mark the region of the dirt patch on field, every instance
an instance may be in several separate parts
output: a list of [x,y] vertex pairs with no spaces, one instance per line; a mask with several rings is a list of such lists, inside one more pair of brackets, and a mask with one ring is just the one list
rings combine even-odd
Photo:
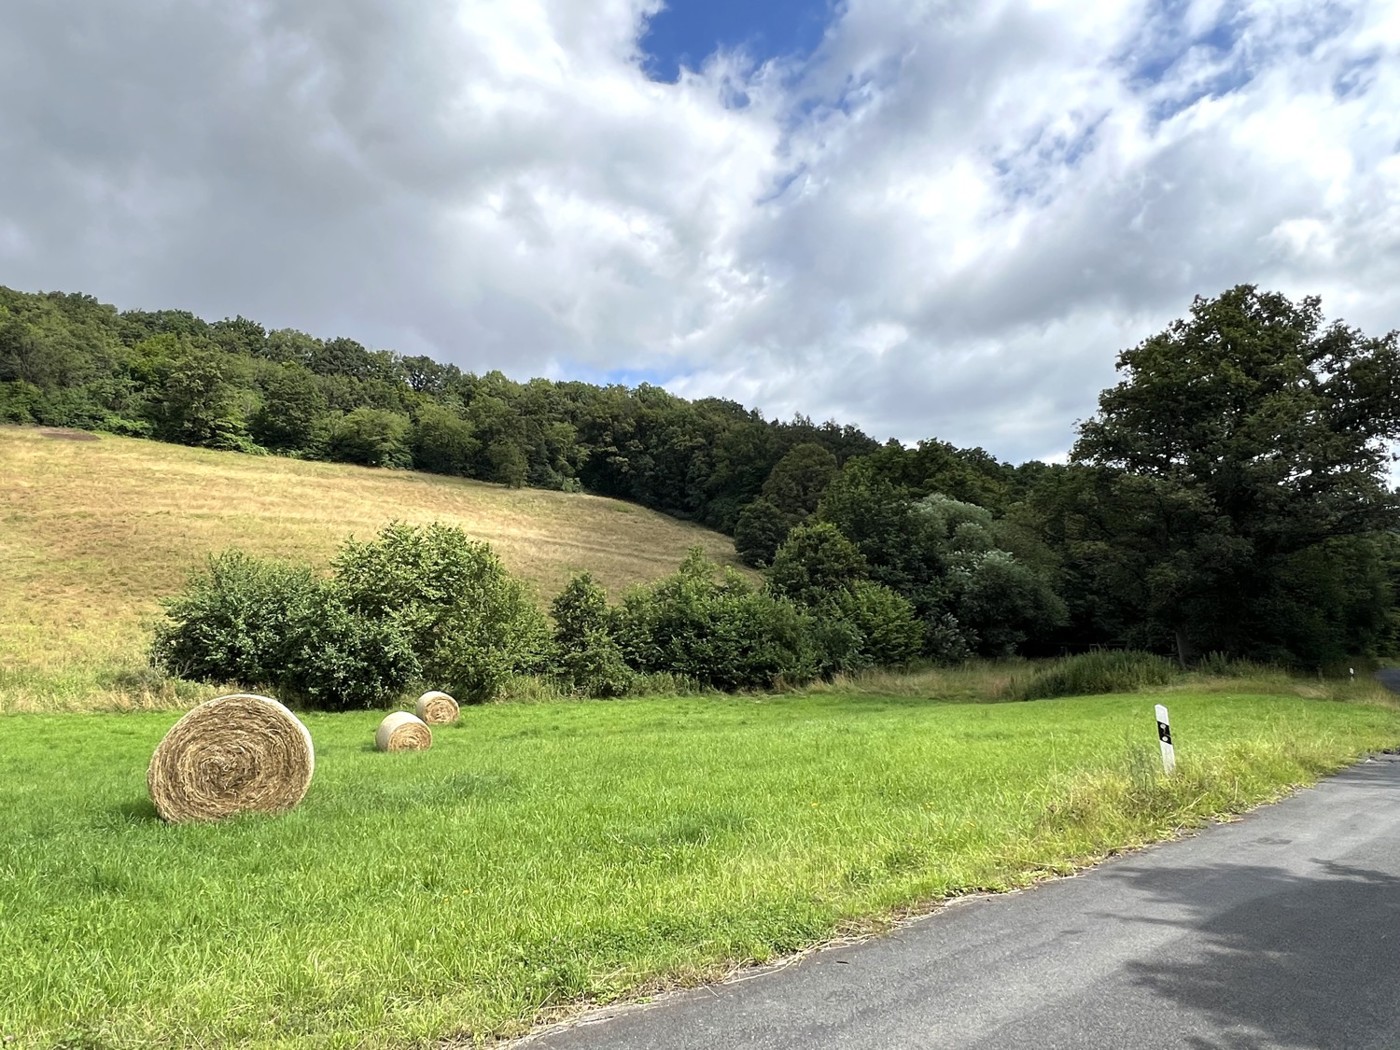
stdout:
[[89,432],[70,430],[39,430],[41,437],[58,440],[83,441],[95,441],[99,440],[97,435]]

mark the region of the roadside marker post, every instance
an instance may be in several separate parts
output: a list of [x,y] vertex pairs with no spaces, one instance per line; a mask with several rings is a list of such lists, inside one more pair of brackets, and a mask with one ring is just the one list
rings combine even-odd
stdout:
[[1167,775],[1174,774],[1176,765],[1170,726],[1168,710],[1164,705],[1158,704],[1155,708],[1155,714],[1164,770]]

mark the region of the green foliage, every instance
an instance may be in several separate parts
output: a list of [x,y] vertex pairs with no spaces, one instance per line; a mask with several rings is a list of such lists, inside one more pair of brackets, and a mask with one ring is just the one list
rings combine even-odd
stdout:
[[377,621],[391,623],[405,632],[427,681],[465,701],[478,702],[494,699],[511,676],[541,669],[549,641],[548,624],[525,583],[509,573],[488,545],[470,540],[459,527],[433,523],[420,528],[397,522],[386,525],[372,541],[346,540],[334,562],[337,585],[349,607]]
[[775,594],[809,606],[814,606],[851,590],[868,576],[867,562],[853,543],[830,522],[817,522],[799,526],[790,532],[776,553],[768,577],[769,587]]
[[1320,305],[1242,286],[1194,303],[1189,316],[1119,356],[1122,381],[1102,394],[1097,415],[1082,426],[1070,466],[1005,465],[981,449],[961,449],[937,440],[879,445],[855,428],[797,417],[777,422],[724,398],[687,401],[649,384],[604,386],[464,373],[452,366],[289,330],[270,331],[242,316],[209,324],[185,310],[119,311],[83,294],[0,292],[0,422],[97,429],[251,453],[263,448],[370,465],[404,467],[567,491],[584,488],[734,532],[738,555],[753,567],[771,564],[789,531],[812,514],[839,529],[865,560],[868,578],[908,599],[925,627],[925,656],[941,659],[1102,643],[1175,651],[1183,661],[1209,650],[1315,668],[1400,643],[1395,542],[1400,502],[1388,489],[1388,448],[1400,435],[1400,335],[1374,337],[1322,319]]
[[1126,692],[1167,685],[1176,680],[1181,673],[1170,660],[1152,653],[1128,650],[1116,651],[1100,650],[1061,659],[1020,681],[1013,681],[1008,690],[1008,699],[1027,700]]
[[716,567],[695,547],[676,574],[649,588],[635,590],[625,598],[619,617],[618,640],[629,664],[643,673],[672,673],[724,691],[771,688],[780,682],[798,683],[812,678],[818,671],[818,654],[813,650],[812,620],[790,602],[755,589],[732,570],[716,581]]
[[420,409],[413,425],[411,439],[412,462],[415,469],[446,475],[468,475],[479,450],[479,443],[474,436],[470,424],[459,415],[444,407],[430,404]]
[[1255,661],[1233,658],[1221,652],[1211,652],[1199,659],[1192,669],[1197,673],[1211,677],[1241,679],[1264,679],[1280,674],[1280,668]]
[[[14,422],[96,428],[250,452],[263,447],[302,456],[384,466],[407,466],[503,483],[572,491],[587,488],[732,531],[740,508],[754,500],[786,451],[806,446],[806,455],[831,455],[839,462],[876,446],[855,428],[797,418],[778,423],[721,398],[689,402],[645,383],[634,389],[542,380],[516,383],[497,371],[477,376],[423,357],[369,350],[350,338],[323,340],[289,328],[268,332],[254,320],[240,317],[207,323],[185,310],[118,311],[84,295],[18,293],[0,286],[0,384],[24,383],[18,391],[0,385],[0,418]],[[198,360],[215,367],[189,370]],[[401,417],[414,420],[406,435]],[[391,415],[355,415],[362,409]]]
[[823,675],[881,667],[900,667],[909,664],[924,650],[925,628],[910,602],[889,588],[867,579],[867,564],[857,548],[829,522],[815,522],[794,528],[776,555],[768,580],[769,591],[806,609],[815,621]]
[[[851,541],[868,567],[870,578],[907,599],[925,624],[925,655],[934,659],[960,659],[971,653],[988,656],[1007,656],[1028,638],[1040,635],[1066,621],[1066,610],[1046,577],[999,547],[1000,529],[988,510],[935,493],[916,501],[906,497],[865,460],[848,464],[827,490],[817,517]],[[778,576],[780,588],[802,587],[800,580],[788,581],[791,570],[786,563]]]
[[736,553],[742,562],[752,567],[762,567],[769,564],[788,533],[792,520],[767,498],[760,498],[750,503],[741,510],[734,527],[734,540]]
[[625,695],[635,682],[636,675],[628,666],[616,638],[616,618],[608,603],[606,593],[587,572],[574,577],[552,602],[551,611],[554,623],[555,674],[571,692],[592,697],[615,697]]
[[606,591],[594,581],[590,573],[584,572],[574,576],[551,603],[551,614],[555,624],[555,644],[562,649],[578,648],[586,637],[596,632],[613,633],[615,626],[615,617],[608,601]]
[[23,380],[0,381],[0,423],[23,424],[32,424],[38,422],[44,413],[45,400],[42,390],[33,384]]
[[371,618],[349,607],[335,588],[327,586],[311,620],[304,624],[304,630],[292,636],[287,656],[285,693],[313,708],[330,711],[391,706],[411,683],[421,678],[421,664],[408,635],[394,619]]
[[150,659],[157,667],[183,677],[216,682],[238,682],[252,688],[267,687],[280,696],[326,710],[379,706],[395,698],[417,674],[419,666],[406,636],[391,622],[369,620],[348,608],[332,583],[316,577],[309,568],[256,558],[234,549],[211,558],[206,569],[193,577],[185,591],[165,604],[166,619],[157,628]]
[[1011,656],[1026,639],[1063,624],[1067,616],[1066,607],[1044,579],[1007,552],[993,549],[979,552],[960,552],[951,558],[948,583],[952,614],[963,628],[966,638],[978,654],[985,657]]
[[152,653],[154,662],[176,675],[210,681],[237,681],[252,686],[281,684],[290,661],[290,647],[324,605],[325,586],[308,568],[257,558],[236,549],[210,557],[206,568],[192,577],[184,592],[165,603],[166,620],[157,627]]
[[518,488],[524,485],[528,474],[529,462],[524,452],[516,442],[506,439],[500,439],[493,442],[486,448],[485,455],[487,466],[486,480],[494,481],[512,488]]
[[850,625],[858,639],[851,657],[840,670],[857,670],[867,668],[903,668],[916,660],[925,648],[926,629],[908,600],[882,585],[866,580],[857,580],[848,587],[838,592],[829,607],[838,619]]
[[262,400],[251,421],[250,430],[254,439],[267,448],[285,451],[314,450],[316,445],[317,421],[328,410],[328,403],[313,374],[301,364],[290,363],[277,365],[265,365],[261,384]]
[[473,542],[458,528],[436,524],[419,528],[391,522],[371,542],[346,541],[336,558],[334,578],[322,580],[305,567],[257,559],[233,550],[220,556],[166,607],[167,619],[157,630],[152,661],[176,674],[207,680],[271,686],[314,707],[329,709],[383,705],[420,677],[466,701],[492,700],[513,675],[540,670],[548,641],[548,626],[523,582],[511,576],[486,544]]
[[822,445],[810,442],[803,442],[791,448],[773,468],[763,486],[762,495],[791,521],[801,521],[815,511],[823,493],[838,470],[838,463],[834,454]]
[[[1073,458],[1098,468],[1096,502],[1089,508],[1099,530],[1112,538],[1105,551],[1134,611],[1187,660],[1199,649],[1270,658],[1305,644],[1313,625],[1333,619],[1327,581],[1313,555],[1320,548],[1348,537],[1372,537],[1395,528],[1400,507],[1387,487],[1388,443],[1400,436],[1400,337],[1369,338],[1339,322],[1324,328],[1319,299],[1288,299],[1241,285],[1214,299],[1197,298],[1189,315],[1118,358],[1125,379],[1101,395],[1098,415],[1082,425]],[[1376,610],[1365,620],[1379,624],[1394,598],[1375,591]],[[1366,647],[1365,630],[1338,638],[1341,649]],[[1305,589],[1294,583],[1300,570],[1312,580]]]
[[185,444],[241,451],[251,451],[244,419],[239,407],[239,388],[226,377],[231,365],[223,356],[201,351],[189,351],[171,364],[160,387],[161,395],[154,408],[154,422],[159,436],[166,440]]
[[333,460],[370,466],[405,468],[411,465],[411,454],[408,443],[410,424],[408,418],[400,413],[379,408],[359,407],[332,422],[325,437],[326,455]]

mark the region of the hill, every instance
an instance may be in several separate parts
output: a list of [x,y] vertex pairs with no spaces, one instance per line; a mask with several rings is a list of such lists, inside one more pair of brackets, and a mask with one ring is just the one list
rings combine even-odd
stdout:
[[208,554],[234,545],[253,553],[327,563],[347,534],[367,537],[389,520],[450,522],[492,545],[511,569],[531,581],[545,601],[576,571],[586,569],[615,596],[632,585],[673,572],[689,546],[699,544],[721,564],[737,564],[729,538],[621,501],[587,495],[501,486],[434,475],[222,452],[105,435],[0,426],[0,710],[145,706],[163,700],[150,694],[144,658],[148,622],[159,613],[159,600],[176,592]]

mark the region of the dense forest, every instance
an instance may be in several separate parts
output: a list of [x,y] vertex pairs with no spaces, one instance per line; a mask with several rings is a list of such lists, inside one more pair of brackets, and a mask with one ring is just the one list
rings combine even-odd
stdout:
[[1081,424],[1069,465],[1011,464],[931,438],[912,447],[876,441],[853,426],[800,418],[777,422],[730,400],[684,400],[656,387],[511,380],[497,370],[479,375],[431,360],[234,318],[210,323],[181,310],[118,310],[87,295],[0,290],[0,422],[82,428],[214,448],[408,469],[623,498],[731,533],[743,560],[768,570],[771,591],[798,603],[844,602],[848,618],[916,624],[918,653],[934,659],[1131,646],[1169,652],[1187,663],[1214,652],[1309,667],[1393,649],[1400,631],[1394,603],[1400,576],[1396,496],[1388,487],[1389,444],[1400,435],[1400,355],[1395,332],[1378,338],[1324,319],[1319,304],[1241,286],[1193,304],[1189,315],[1119,356],[1120,383],[1101,394],[1098,414]]

